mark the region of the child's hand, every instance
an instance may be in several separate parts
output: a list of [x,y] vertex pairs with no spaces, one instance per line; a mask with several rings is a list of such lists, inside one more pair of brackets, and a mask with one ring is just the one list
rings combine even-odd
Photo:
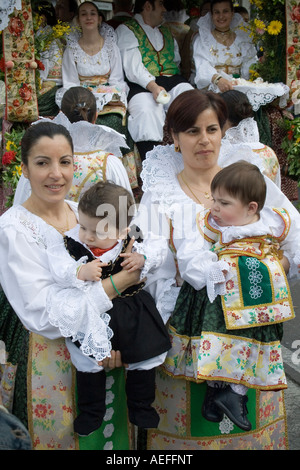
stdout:
[[103,266],[107,266],[107,263],[103,263],[98,259],[96,259],[92,261],[82,265],[77,275],[78,279],[85,281],[99,281],[101,278],[102,272],[102,268]]
[[143,268],[145,261],[145,259],[143,255],[136,252],[131,252],[133,253],[124,253],[119,255],[126,259],[121,263],[121,266],[129,272],[132,272]]

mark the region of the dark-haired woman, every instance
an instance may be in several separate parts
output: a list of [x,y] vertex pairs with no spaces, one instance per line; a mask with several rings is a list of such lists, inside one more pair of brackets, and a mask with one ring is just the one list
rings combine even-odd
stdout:
[[223,129],[223,136],[220,159],[224,158],[226,162],[226,150],[228,143],[231,153],[233,144],[237,149],[239,145],[249,145],[259,160],[257,164],[261,163],[263,172],[267,176],[281,189],[281,181],[280,168],[277,156],[273,149],[261,142],[257,123],[254,117],[253,109],[246,94],[236,90],[230,90],[220,94],[226,103],[228,111],[228,118]]
[[140,160],[134,148],[134,143],[127,129],[127,96],[129,88],[124,79],[123,69],[120,52],[116,40],[116,35],[114,29],[105,23],[96,5],[92,2],[87,1],[80,4],[77,17],[79,28],[76,32],[68,36],[68,43],[62,61],[62,73],[63,87],[56,92],[56,104],[61,107],[62,98],[66,90],[75,86],[88,87],[95,95],[97,102],[97,123],[110,127],[126,136],[127,147],[122,147],[123,163],[127,170],[132,188],[138,188],[138,177],[140,170]]
[[[4,405],[9,405],[9,397],[13,404],[12,411],[29,429],[34,449],[98,449],[129,448],[129,439],[127,429],[126,402],[122,402],[119,386],[120,382],[111,377],[108,392],[110,403],[118,396],[118,408],[111,408],[111,413],[98,436],[91,436],[91,440],[83,441],[73,432],[73,419],[76,414],[76,405],[71,362],[59,329],[51,323],[49,312],[53,300],[60,298],[60,308],[82,316],[84,322],[84,312],[96,303],[107,311],[112,305],[111,300],[117,295],[109,279],[90,284],[83,295],[74,288],[61,288],[55,283],[49,267],[48,250],[55,245],[60,243],[65,232],[77,225],[77,203],[64,200],[73,182],[73,144],[69,133],[64,126],[46,122],[41,122],[29,127],[25,133],[21,143],[22,169],[24,176],[30,180],[31,196],[21,205],[13,206],[0,217],[1,242],[0,247],[1,258],[0,277],[1,289],[0,338],[4,343],[8,356],[1,386],[6,391]],[[139,274],[122,271],[114,277],[116,288],[121,292],[139,280]],[[108,326],[102,321],[102,329]]]
[[[141,201],[137,222],[146,236],[146,227],[150,222],[153,233],[165,234],[168,239],[170,247],[166,261],[154,277],[148,276],[147,287],[154,298],[166,323],[172,316],[182,281],[188,279],[189,263],[186,263],[185,246],[191,241],[190,249],[193,250],[193,238],[199,229],[197,225],[197,216],[210,208],[212,203],[210,189],[212,178],[221,170],[218,161],[222,136],[222,130],[227,118],[226,104],[219,94],[197,90],[191,90],[183,93],[174,100],[169,109],[167,116],[167,131],[172,137],[175,144],[159,146],[147,154],[142,174],[144,194]],[[266,449],[265,438],[274,449],[286,447],[285,414],[282,393],[250,391],[248,404],[249,416],[253,430],[246,432],[236,428],[226,418],[220,422],[208,422],[202,416],[202,406],[206,389],[206,384],[197,384],[183,378],[172,378],[161,369],[157,375],[157,388],[156,405],[160,415],[160,422],[158,430],[148,431],[147,450],[160,449],[168,450],[231,449]],[[271,180],[266,177],[267,191],[267,203],[286,208],[292,216],[293,222],[298,230],[300,226],[299,214]],[[192,368],[194,359],[192,344],[180,342],[180,338],[175,336],[171,337],[173,346],[177,341],[187,353]],[[243,159],[251,162],[254,153],[246,146],[237,156],[232,152],[230,164],[236,159]],[[199,232],[198,246],[202,244]],[[183,320],[182,329],[191,325],[185,325]],[[267,416],[268,412],[272,407],[272,413]]]
[[234,13],[233,2],[230,0],[213,0],[211,3],[211,12],[204,17],[200,18],[197,24],[199,28],[199,34],[195,39],[193,45],[193,56],[196,70],[195,83],[198,89],[208,88],[214,91],[219,91],[223,92],[233,88],[233,77],[249,78],[249,68],[256,60],[256,50],[250,39],[248,34],[245,29],[243,20],[240,14]]

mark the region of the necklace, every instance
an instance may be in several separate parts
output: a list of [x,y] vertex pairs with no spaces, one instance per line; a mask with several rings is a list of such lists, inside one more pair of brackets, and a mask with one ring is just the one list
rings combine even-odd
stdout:
[[65,202],[64,207],[66,219],[66,226],[61,227],[57,226],[43,218],[47,224],[51,225],[54,228],[62,235],[64,235],[69,229],[69,219],[67,211],[67,206]]
[[[60,227],[52,223],[43,216],[39,215],[36,211],[32,210],[30,212],[34,213],[34,214],[43,219],[46,223],[54,228],[62,235],[69,230],[70,226],[69,225],[69,219],[68,215],[67,206],[65,202],[64,207],[66,222],[66,226],[64,226]],[[28,210],[30,210],[29,208]]]
[[229,48],[233,41],[233,35],[231,30],[221,31],[217,29],[214,29],[212,32],[213,35],[216,40],[221,44]]
[[231,29],[225,30],[227,31],[222,31],[216,28],[215,27],[215,31],[216,31],[221,34],[223,35],[227,33],[231,32]]
[[[185,184],[191,193],[197,201],[201,204],[203,204],[202,203],[192,190],[188,184],[183,177],[183,173],[181,171],[180,175],[184,184]],[[210,199],[211,196],[209,192],[205,191],[202,191],[198,189],[198,191],[199,191],[204,194],[204,196],[207,200]]]
[[80,43],[81,47],[87,55],[92,56],[96,55],[102,49],[103,45],[103,39],[100,35],[100,37],[96,44],[90,45],[85,44],[84,40]]

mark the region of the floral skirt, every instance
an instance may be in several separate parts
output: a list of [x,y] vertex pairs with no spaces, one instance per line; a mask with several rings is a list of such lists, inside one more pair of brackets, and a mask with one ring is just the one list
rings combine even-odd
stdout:
[[158,368],[156,376],[156,398],[154,405],[160,417],[159,428],[148,430],[145,436],[140,432],[138,444],[139,449],[146,449],[152,451],[164,451],[175,452],[179,450],[184,451],[213,450],[288,450],[288,439],[284,398],[284,391],[280,390],[276,392],[249,389],[247,394],[248,398],[247,406],[248,412],[247,416],[252,425],[252,431],[243,431],[232,423],[225,415],[220,423],[210,422],[203,418],[201,409],[206,391],[206,383],[196,383],[192,381],[173,377],[165,373],[162,369]]
[[[125,388],[125,376],[123,367],[107,372],[106,390],[106,413],[101,427],[89,436],[85,437],[78,436],[73,430],[73,422],[77,413],[75,375],[75,370],[71,363],[69,353],[63,338],[52,340],[30,332],[25,329],[7,300],[0,286],[0,385],[4,406],[19,419],[25,426],[29,430],[34,450],[129,450],[133,448],[133,427],[128,421]],[[4,359],[3,346],[6,354]]]
[[172,347],[163,366],[165,372],[174,377],[183,378],[196,382],[200,382],[208,380],[219,380],[244,385],[250,388],[262,390],[278,390],[287,388],[280,343],[283,332],[282,323],[266,326],[231,330],[227,330],[225,323],[220,297],[218,296],[213,303],[208,300],[206,288],[197,291],[185,281],[179,293],[176,305],[169,324],[169,331]]

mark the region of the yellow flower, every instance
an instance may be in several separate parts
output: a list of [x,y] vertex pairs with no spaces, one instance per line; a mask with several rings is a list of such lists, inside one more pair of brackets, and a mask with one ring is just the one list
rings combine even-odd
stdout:
[[262,0],[250,0],[250,4],[256,5],[255,6],[259,9],[263,9],[262,2]]
[[10,140],[8,140],[6,144],[6,150],[8,151],[12,150],[16,150],[17,147],[16,146],[15,142]]
[[280,21],[274,20],[275,21],[271,21],[267,28],[267,32],[271,35],[278,35],[280,32],[282,28],[282,23]]
[[256,19],[254,19],[254,23],[256,28],[260,30],[265,30],[266,28],[266,26],[264,22],[260,20]]

